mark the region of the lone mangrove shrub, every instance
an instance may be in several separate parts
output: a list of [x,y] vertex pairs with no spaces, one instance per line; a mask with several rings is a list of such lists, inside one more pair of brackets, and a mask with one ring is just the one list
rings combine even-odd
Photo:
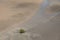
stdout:
[[20,33],[24,33],[27,32],[23,29],[20,29],[19,32]]

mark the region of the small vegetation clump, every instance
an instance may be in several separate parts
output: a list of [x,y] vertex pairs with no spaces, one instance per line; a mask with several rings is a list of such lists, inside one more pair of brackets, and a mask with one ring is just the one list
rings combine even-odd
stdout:
[[20,33],[25,33],[25,30],[24,29],[20,29],[19,32]]

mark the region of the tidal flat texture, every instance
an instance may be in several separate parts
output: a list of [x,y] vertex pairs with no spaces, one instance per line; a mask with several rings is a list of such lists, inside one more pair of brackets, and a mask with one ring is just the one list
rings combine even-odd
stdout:
[[22,1],[21,3],[21,0],[20,1],[19,3],[19,0],[14,0],[16,1],[12,0],[0,0],[0,31],[12,26],[12,25],[16,24],[25,20],[35,12],[38,7],[38,3],[30,2],[24,2]]

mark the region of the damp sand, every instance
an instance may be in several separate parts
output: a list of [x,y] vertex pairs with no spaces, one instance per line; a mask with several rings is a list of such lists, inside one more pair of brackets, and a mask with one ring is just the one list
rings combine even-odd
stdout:
[[17,0],[13,1],[15,0],[8,0],[10,1],[5,0],[7,1],[1,0],[0,1],[1,1],[0,4],[0,31],[4,30],[12,26],[12,25],[20,23],[27,19],[30,19],[31,14],[33,16],[38,8],[38,5],[39,1],[34,1],[36,2],[31,1],[29,2],[26,0],[26,2],[24,1],[25,2],[21,1],[19,3],[19,0],[15,1]]

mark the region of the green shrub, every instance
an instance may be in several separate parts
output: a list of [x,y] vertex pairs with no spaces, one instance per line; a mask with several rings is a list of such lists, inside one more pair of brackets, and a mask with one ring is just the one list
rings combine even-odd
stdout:
[[25,30],[24,29],[20,29],[19,32],[20,33],[25,33]]

